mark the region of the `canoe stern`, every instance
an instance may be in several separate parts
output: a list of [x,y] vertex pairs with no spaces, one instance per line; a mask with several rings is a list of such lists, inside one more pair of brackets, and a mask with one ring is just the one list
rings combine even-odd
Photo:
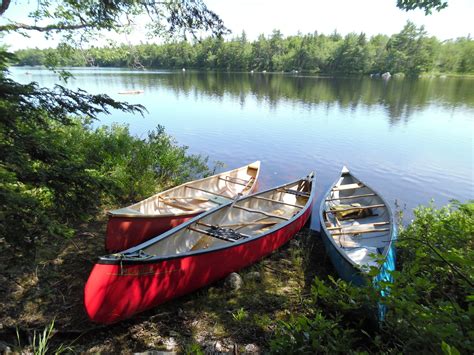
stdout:
[[109,215],[106,232],[105,245],[105,249],[110,253],[116,252],[128,249],[141,243],[153,237],[163,233],[175,227],[200,214],[198,211],[197,213],[174,216],[159,216],[152,218],[142,217],[135,217],[117,216]]

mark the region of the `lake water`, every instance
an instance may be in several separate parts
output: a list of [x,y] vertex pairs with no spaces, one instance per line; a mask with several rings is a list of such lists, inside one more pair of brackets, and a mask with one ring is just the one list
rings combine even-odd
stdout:
[[[102,118],[99,124],[128,123],[131,133],[144,137],[148,131],[160,124],[183,145],[189,146],[189,151],[209,156],[210,160],[224,162],[226,169],[243,165],[258,159],[262,161],[260,189],[264,189],[305,175],[312,170],[316,171],[318,201],[338,176],[343,165],[347,165],[355,175],[377,190],[395,207],[395,202],[406,208],[405,223],[412,218],[411,209],[434,199],[436,205],[442,205],[453,199],[464,201],[474,198],[473,158],[474,152],[474,78],[427,78],[414,80],[404,79],[338,78],[283,74],[209,73],[186,71],[135,71],[124,69],[84,69],[70,69],[75,76],[66,86],[82,88],[92,93],[106,93],[113,98],[144,105],[149,112],[144,117],[116,112]],[[39,68],[11,68],[12,77],[22,82],[36,81],[42,85],[49,86],[59,82],[55,74]],[[123,90],[145,90],[141,95],[118,95]],[[318,219],[313,217],[312,226],[318,229]]]

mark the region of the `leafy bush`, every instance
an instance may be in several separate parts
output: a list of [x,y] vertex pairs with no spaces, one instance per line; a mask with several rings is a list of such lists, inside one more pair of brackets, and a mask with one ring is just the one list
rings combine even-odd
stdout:
[[[157,191],[210,173],[206,159],[200,156],[187,154],[187,147],[180,146],[168,135],[161,126],[149,133],[147,139],[140,139],[131,135],[127,127],[118,125],[93,129],[87,124],[78,119],[71,119],[66,125],[44,117],[42,124],[22,124],[15,126],[15,134],[21,138],[12,139],[12,143],[4,152],[0,166],[0,186],[1,222],[0,238],[4,238],[9,244],[31,252],[35,242],[48,236],[63,236],[71,234],[74,223],[92,218],[104,204],[122,204],[141,199]],[[0,136],[9,138],[4,130]]]
[[[295,316],[287,322],[281,322],[271,345],[272,351],[277,353],[350,352],[397,352],[407,353],[424,352],[454,354],[459,353],[472,353],[474,349],[474,303],[474,255],[473,251],[474,221],[474,204],[454,204],[439,209],[429,206],[416,209],[414,221],[405,229],[401,231],[397,248],[399,263],[397,271],[393,273],[394,283],[390,285],[390,293],[382,298],[372,286],[357,288],[341,280],[324,281],[316,278],[312,287],[312,294],[306,313]],[[381,301],[388,309],[384,323],[377,324],[371,315]]]

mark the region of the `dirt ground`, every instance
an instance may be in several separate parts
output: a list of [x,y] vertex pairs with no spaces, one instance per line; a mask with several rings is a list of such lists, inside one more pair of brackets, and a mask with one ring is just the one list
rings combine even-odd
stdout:
[[239,272],[243,280],[243,286],[237,290],[228,289],[222,281],[111,326],[100,326],[89,321],[83,308],[83,287],[98,256],[104,253],[105,220],[80,226],[75,236],[38,248],[35,258],[21,257],[0,245],[0,344],[0,350],[24,351],[33,350],[33,337],[36,332],[36,339],[54,320],[54,329],[48,345],[51,351],[62,350],[73,352],[133,353],[157,350],[190,353],[247,353],[267,351],[278,320],[284,320],[301,310],[310,291],[311,282],[316,275],[323,277],[335,273],[326,256],[319,235],[306,228],[299,232],[292,241],[263,260]]

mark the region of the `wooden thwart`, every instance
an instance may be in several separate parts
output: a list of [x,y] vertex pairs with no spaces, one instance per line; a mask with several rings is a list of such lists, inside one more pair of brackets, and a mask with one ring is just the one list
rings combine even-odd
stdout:
[[229,176],[223,177],[219,176],[218,179],[221,180],[235,184],[243,186],[248,186],[248,185],[253,179],[253,177],[248,180],[238,179],[244,181],[246,183],[239,182],[234,179],[236,179],[238,178],[228,177]]
[[253,197],[255,198],[268,201],[273,202],[280,204],[287,205],[292,207],[303,208],[303,206],[298,205],[276,200],[264,197],[258,196]]
[[169,200],[197,200],[205,202],[210,201],[208,200],[210,199],[201,197],[195,196],[188,196],[190,197],[184,196],[177,196],[161,197],[160,195],[159,199],[162,201]]
[[193,211],[197,208],[195,208],[189,206],[185,206],[178,203],[168,201],[161,198],[159,198],[160,201],[165,204],[173,207],[188,211]]
[[368,209],[385,207],[385,205],[383,204],[377,204],[375,205],[364,206],[356,207],[352,207],[344,209],[334,210],[328,210],[325,212],[332,213],[336,213],[350,211],[354,210],[355,211],[360,210],[364,210]]
[[365,185],[361,183],[353,183],[355,184],[350,184],[340,185],[332,188],[332,191],[341,191],[355,189],[361,188],[365,187]]
[[354,229],[350,230],[342,230],[339,232],[331,233],[332,236],[346,235],[349,234],[362,234],[373,233],[390,231],[390,228],[383,228],[381,229],[376,229],[358,230]]
[[[361,227],[378,226],[387,225],[391,223],[389,222],[376,222],[374,223],[369,223],[356,225],[357,227]],[[333,227],[327,227],[328,230],[335,230],[345,228],[342,226],[337,226]],[[347,226],[347,228],[352,227],[356,227],[354,226]]]
[[[266,216],[265,216],[260,218],[259,218],[251,222],[260,222],[270,217]],[[235,232],[236,231],[238,230],[247,227],[244,225],[241,226],[237,227],[234,228]]]
[[367,193],[369,194],[364,194],[348,196],[343,197],[335,198],[326,199],[326,201],[334,201],[343,200],[359,198],[365,197],[376,196],[376,194],[374,193]]
[[237,223],[233,224],[221,225],[221,227],[225,228],[242,227],[256,225],[273,225],[278,223],[280,222],[272,221],[263,222],[265,221],[255,221],[253,222],[249,222]]
[[310,197],[310,194],[302,191],[299,191],[290,189],[286,189],[282,188],[283,189],[279,189],[275,190],[278,192],[282,192],[295,195],[298,196],[306,197]]
[[[255,225],[273,225],[279,223],[274,221],[268,221],[266,222],[258,220],[257,221],[245,222],[230,224],[225,224],[219,225],[219,227],[224,228],[230,228],[239,227],[238,229],[248,226]],[[208,227],[212,227],[211,225],[201,222],[196,222],[196,224],[201,225]]]
[[232,207],[244,210],[249,212],[258,213],[265,215],[269,217],[279,218],[285,220],[289,220],[290,218],[285,217],[274,214],[267,213],[259,210],[253,209],[248,208],[236,205],[235,205]]
[[192,186],[186,185],[184,185],[184,187],[200,191],[211,194],[217,196],[227,198],[230,200],[231,198],[222,194],[220,194],[206,190]]

